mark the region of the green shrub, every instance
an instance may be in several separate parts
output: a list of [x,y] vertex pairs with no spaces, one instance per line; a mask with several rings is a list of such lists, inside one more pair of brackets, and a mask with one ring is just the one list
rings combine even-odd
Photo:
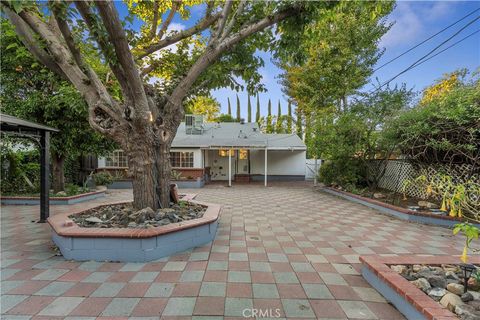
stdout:
[[345,188],[350,185],[351,186],[364,185],[362,170],[361,171],[362,165],[357,159],[334,159],[336,160],[325,161],[322,165],[319,170],[319,180],[327,185],[339,185]]
[[40,175],[39,154],[38,150],[14,151],[6,146],[2,146],[0,154],[1,162],[1,190],[2,194],[31,194],[39,192],[40,187],[39,183]]
[[94,180],[96,185],[99,186],[105,186],[110,184],[113,182],[113,178],[111,174],[107,172],[99,172],[95,174],[94,175]]

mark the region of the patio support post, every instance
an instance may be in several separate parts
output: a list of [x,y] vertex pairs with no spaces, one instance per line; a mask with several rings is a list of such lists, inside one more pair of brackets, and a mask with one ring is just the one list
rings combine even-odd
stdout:
[[49,155],[50,133],[47,131],[41,131],[40,146],[40,218],[39,222],[42,223],[46,222],[46,221],[49,216]]
[[231,153],[232,149],[228,149],[229,161],[229,165],[228,169],[229,167],[228,174],[228,186],[231,187]]
[[265,159],[264,170],[265,168],[264,177],[264,186],[267,187],[267,171],[268,173],[267,166],[267,146],[265,149]]

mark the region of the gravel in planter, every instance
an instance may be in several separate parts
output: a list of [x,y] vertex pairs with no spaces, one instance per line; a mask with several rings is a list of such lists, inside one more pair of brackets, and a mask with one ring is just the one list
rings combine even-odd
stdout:
[[90,228],[138,228],[142,229],[156,227],[193,219],[202,218],[206,210],[206,207],[196,204],[185,202],[181,202],[178,204],[173,205],[169,208],[159,209],[155,211],[149,207],[139,210],[135,210],[131,204],[127,204],[107,205],[91,209],[79,214],[69,216],[73,221],[81,227]]
[[402,276],[430,297],[455,314],[462,320],[467,320],[480,319],[480,284],[474,278],[470,278],[468,282],[468,291],[464,294],[464,282],[462,272],[457,265],[443,265],[439,266],[425,265],[393,265],[389,267]]

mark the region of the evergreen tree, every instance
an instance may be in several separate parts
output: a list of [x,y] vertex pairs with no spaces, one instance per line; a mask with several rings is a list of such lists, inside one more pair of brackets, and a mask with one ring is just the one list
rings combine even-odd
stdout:
[[278,109],[277,114],[276,125],[275,132],[278,133],[283,133],[283,119],[281,111],[281,104],[279,99],[278,104]]
[[256,113],[256,117],[255,119],[258,124],[260,120],[260,105],[259,96],[257,92],[257,98]]
[[272,110],[271,101],[269,98],[268,105],[268,112],[266,122],[266,133],[273,133],[272,118]]
[[239,122],[241,118],[240,107],[240,101],[237,93],[236,98],[237,105],[236,108],[236,120]]
[[288,104],[288,110],[287,127],[287,133],[291,134],[292,132],[292,113],[291,102],[289,99]]
[[297,117],[296,122],[296,132],[298,136],[302,139],[303,139],[303,135],[302,120],[302,116],[301,112],[300,112],[297,107],[296,113]]
[[247,117],[248,123],[252,122],[252,108],[250,99],[250,95],[248,95],[248,106],[247,113],[248,111]]
[[232,115],[231,110],[231,105],[230,100],[231,99],[227,98],[228,102],[228,110],[227,114],[231,116]]

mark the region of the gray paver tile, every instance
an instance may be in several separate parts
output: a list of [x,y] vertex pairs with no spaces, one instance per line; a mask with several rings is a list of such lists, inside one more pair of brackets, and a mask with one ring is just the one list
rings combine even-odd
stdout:
[[316,318],[312,308],[307,300],[299,299],[282,299],[282,303],[285,314],[287,317],[304,318]]
[[116,316],[121,317],[121,316],[125,317],[131,315],[132,312],[135,307],[140,300],[139,298],[114,298],[111,302],[105,309],[102,313],[102,316],[110,316],[114,317]]
[[347,316],[347,317],[351,318],[360,319],[377,319],[377,318],[373,312],[368,308],[366,304],[360,301],[338,301],[339,304]]
[[69,314],[74,309],[84,300],[84,298],[78,297],[61,297],[57,298],[40,312],[39,315],[48,316],[65,316]]
[[196,298],[190,297],[173,297],[175,298],[170,298],[163,312],[163,316],[192,316],[194,308],[196,302]]
[[226,292],[226,283],[222,282],[203,282],[200,291],[199,296],[223,297],[225,296]]
[[225,316],[238,317],[243,317],[243,311],[246,309],[252,309],[253,307],[253,301],[252,299],[244,298],[226,298],[225,303]]

